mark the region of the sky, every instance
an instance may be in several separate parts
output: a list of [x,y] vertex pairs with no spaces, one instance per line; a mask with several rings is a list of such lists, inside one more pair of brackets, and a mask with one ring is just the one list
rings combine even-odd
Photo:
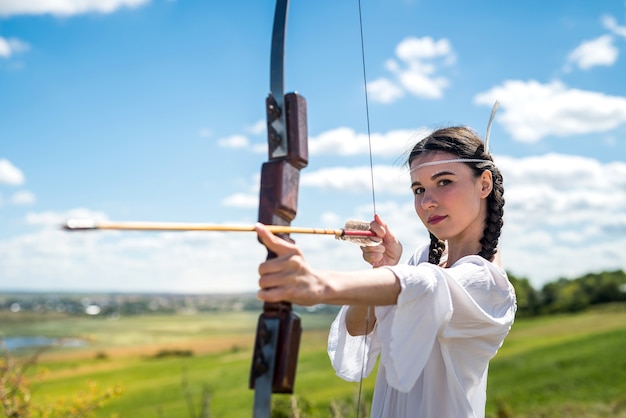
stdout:
[[[155,221],[253,224],[257,219],[260,167],[267,158],[265,100],[269,91],[270,46],[275,2],[268,0],[213,1],[199,0],[0,0],[0,291],[205,292],[229,293],[255,290],[265,251],[253,233],[191,232],[65,232],[58,227],[68,218],[128,221]],[[339,228],[349,219],[371,220],[375,210],[403,242],[406,259],[429,238],[415,213],[404,157],[414,143],[434,128],[467,124],[483,137],[492,104],[501,102],[491,132],[490,148],[504,177],[506,206],[500,247],[505,268],[515,276],[527,278],[538,290],[545,282],[626,267],[626,1],[532,0],[524,2],[440,0],[361,0],[364,46],[361,50],[358,1],[290,1],[285,54],[285,89],[306,97],[310,160],[301,173],[296,226]],[[294,236],[312,267],[339,270],[368,269],[357,246],[327,236]]]

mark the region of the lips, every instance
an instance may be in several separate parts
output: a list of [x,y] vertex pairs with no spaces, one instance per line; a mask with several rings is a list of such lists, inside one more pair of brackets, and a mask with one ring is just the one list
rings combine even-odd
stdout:
[[429,225],[435,225],[439,223],[445,219],[446,217],[447,216],[443,216],[433,215],[434,216],[430,216],[427,221]]

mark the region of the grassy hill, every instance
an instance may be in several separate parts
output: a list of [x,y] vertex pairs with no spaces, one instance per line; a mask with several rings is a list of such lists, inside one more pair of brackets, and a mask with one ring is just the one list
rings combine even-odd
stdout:
[[[182,315],[122,317],[117,320],[8,314],[0,318],[1,334],[87,338],[91,344],[74,348],[56,348],[47,352],[40,358],[39,367],[45,367],[47,373],[33,378],[33,403],[49,403],[86,391],[89,382],[101,389],[118,386],[124,393],[105,404],[94,416],[143,417],[198,417],[203,392],[209,393],[211,417],[243,417],[252,415],[253,393],[247,387],[257,313],[213,313],[189,316]],[[489,417],[626,417],[626,304],[617,304],[579,314],[542,317],[517,321],[501,350],[490,365],[487,412]],[[326,315],[304,315],[303,319],[304,333],[298,366],[296,395],[303,417],[329,417],[331,400],[336,408],[343,406],[345,417],[353,416],[358,384],[345,382],[334,376],[326,354],[326,335],[332,317]],[[374,375],[363,382],[363,397],[369,403],[374,385]],[[273,398],[284,405],[290,402],[289,396],[277,395]]]
[[624,304],[607,306],[580,314],[541,317],[517,322],[500,352],[492,362],[489,378],[488,411],[492,414],[499,408],[503,414],[508,411],[510,416],[523,417],[626,417],[626,357],[624,349],[626,342],[626,310]]

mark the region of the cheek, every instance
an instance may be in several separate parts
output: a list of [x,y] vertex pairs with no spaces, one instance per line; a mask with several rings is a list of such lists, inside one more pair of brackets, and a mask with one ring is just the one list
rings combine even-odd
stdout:
[[423,209],[421,203],[421,198],[416,195],[414,195],[414,207],[415,211],[420,218],[421,216],[422,212],[423,214]]
[[424,225],[428,224],[427,223],[426,221],[428,216],[421,203],[421,199],[416,196],[414,199],[414,208],[417,215]]
[[420,200],[416,197],[418,196],[414,196],[414,207],[415,211],[418,215],[419,217],[421,208]]

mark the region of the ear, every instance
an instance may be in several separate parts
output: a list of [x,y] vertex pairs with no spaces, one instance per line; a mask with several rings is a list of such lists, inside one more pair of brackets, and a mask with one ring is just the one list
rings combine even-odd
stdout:
[[484,170],[479,178],[477,183],[480,187],[480,197],[484,199],[488,197],[493,189],[493,179],[492,174],[490,170]]

